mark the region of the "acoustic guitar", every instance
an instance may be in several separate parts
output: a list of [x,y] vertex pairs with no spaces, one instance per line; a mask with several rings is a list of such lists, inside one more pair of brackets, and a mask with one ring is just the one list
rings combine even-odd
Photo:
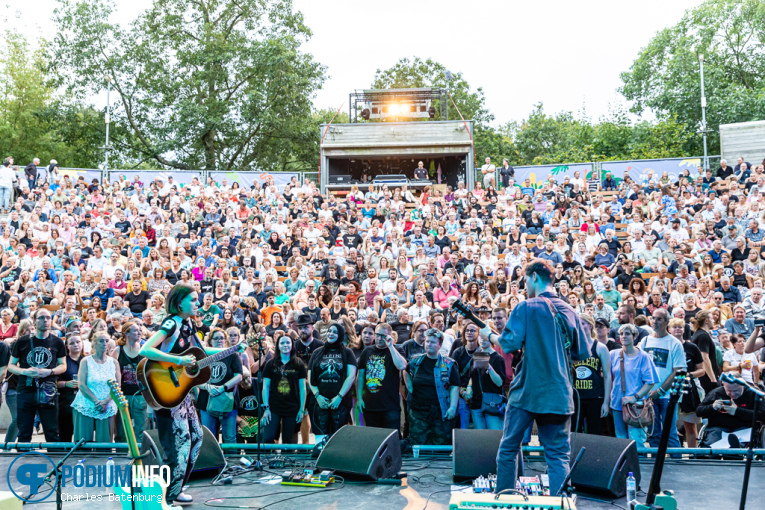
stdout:
[[677,502],[673,496],[672,491],[661,491],[660,485],[671,427],[675,427],[675,415],[674,411],[683,394],[687,393],[689,385],[689,380],[686,369],[679,369],[669,390],[670,394],[669,403],[662,429],[662,433],[659,444],[645,504],[638,503],[634,508],[638,510],[651,510],[658,507],[664,510],[677,510]]
[[[166,502],[166,493],[167,487],[165,481],[162,477],[156,476],[132,487],[123,487],[113,483],[113,491],[121,502],[123,510],[170,510],[171,508]],[[122,424],[128,445],[129,455],[134,465],[141,466],[140,452],[138,448],[127,401],[118,384],[113,380],[109,380],[110,393],[119,410]],[[130,497],[142,494],[141,498]]]
[[163,409],[172,409],[180,404],[194,387],[207,383],[211,377],[210,365],[242,349],[248,344],[243,342],[209,356],[201,348],[191,347],[178,356],[186,356],[193,355],[197,361],[193,367],[186,367],[170,362],[163,362],[145,359],[141,360],[137,367],[137,379],[143,387],[142,393],[149,406],[156,410]]
[[461,300],[457,300],[452,304],[451,308],[458,314],[471,321],[475,324],[482,329],[487,325],[475,315],[469,307],[464,304]]

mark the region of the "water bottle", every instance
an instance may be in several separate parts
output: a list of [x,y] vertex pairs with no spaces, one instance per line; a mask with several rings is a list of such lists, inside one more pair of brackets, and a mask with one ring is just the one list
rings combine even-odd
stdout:
[[634,477],[632,472],[629,472],[626,482],[626,496],[627,502],[636,500],[636,481]]
[[78,476],[82,476],[83,484],[87,485],[86,471],[83,459],[79,459],[77,464],[73,470],[73,481]]
[[115,464],[112,457],[109,457],[106,464],[106,469],[105,478],[104,482],[107,487],[111,487],[113,485],[113,481],[115,466]]

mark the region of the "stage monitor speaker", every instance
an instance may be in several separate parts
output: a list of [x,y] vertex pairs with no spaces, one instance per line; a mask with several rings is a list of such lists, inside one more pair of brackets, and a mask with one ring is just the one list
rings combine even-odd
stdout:
[[503,432],[502,430],[474,429],[453,429],[453,482],[460,482],[474,479],[480,476],[486,477],[490,474],[496,474],[497,470],[496,458]]
[[[226,464],[223,452],[218,442],[208,428],[202,425],[203,433],[203,439],[202,444],[198,458],[193,468],[191,478],[198,478],[211,477],[215,476],[222,471]],[[140,451],[142,455],[148,452],[150,453],[143,459],[143,465],[162,465],[164,452],[159,437],[157,428],[143,432]]]
[[573,433],[571,437],[571,453],[570,457],[572,464],[582,447],[586,448],[585,452],[571,479],[571,483],[577,491],[590,492],[609,496],[615,498],[620,498],[626,496],[626,481],[629,471],[633,473],[638,487],[640,483],[640,468],[636,443],[632,440],[580,433]]
[[316,468],[333,470],[344,477],[365,480],[391,479],[397,476],[401,468],[402,462],[399,435],[399,431],[391,429],[346,425],[337,431],[327,442],[316,462]]

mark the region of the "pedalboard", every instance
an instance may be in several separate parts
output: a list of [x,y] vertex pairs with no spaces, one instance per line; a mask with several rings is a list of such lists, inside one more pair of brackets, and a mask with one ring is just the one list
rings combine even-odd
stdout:
[[281,485],[320,488],[325,488],[336,480],[333,475],[333,471],[325,470],[317,473],[310,469],[306,469],[299,471],[285,471],[282,476]]

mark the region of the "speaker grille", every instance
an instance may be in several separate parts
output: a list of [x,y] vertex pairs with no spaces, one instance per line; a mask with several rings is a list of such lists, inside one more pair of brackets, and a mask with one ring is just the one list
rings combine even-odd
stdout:
[[347,425],[334,434],[327,443],[317,460],[316,467],[320,469],[330,469],[348,476],[359,478],[374,479],[395,475],[401,467],[401,458],[398,431],[390,429],[351,426]]

